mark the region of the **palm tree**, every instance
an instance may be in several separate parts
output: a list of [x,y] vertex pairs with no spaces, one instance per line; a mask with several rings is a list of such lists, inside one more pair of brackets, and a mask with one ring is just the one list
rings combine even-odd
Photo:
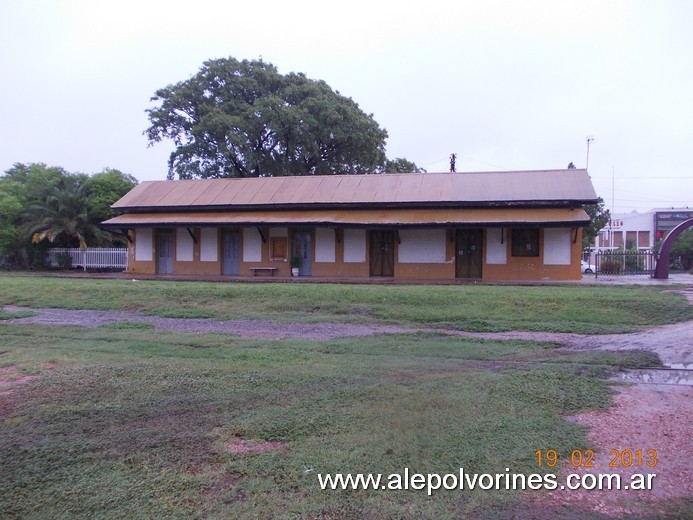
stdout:
[[49,190],[44,200],[30,205],[25,213],[26,224],[24,230],[30,236],[33,243],[38,243],[47,238],[52,243],[58,236],[77,241],[82,250],[87,249],[87,238],[98,240],[104,237],[105,233],[95,224],[90,221],[87,209],[87,198],[85,192],[85,184],[79,181],[66,180],[67,181]]

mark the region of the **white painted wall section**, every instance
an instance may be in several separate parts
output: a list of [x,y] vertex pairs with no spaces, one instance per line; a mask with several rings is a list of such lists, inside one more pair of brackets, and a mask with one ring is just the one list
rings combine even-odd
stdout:
[[[486,264],[501,265],[507,264],[507,230],[499,228],[488,228],[486,231]],[[505,233],[506,240],[502,240]]]
[[544,230],[544,265],[571,265],[571,230],[568,228],[552,228]]
[[419,230],[399,230],[400,242],[398,250],[398,259],[399,263],[445,263],[446,258],[446,230],[442,229],[423,229]]
[[135,261],[151,261],[153,258],[153,229],[149,228],[136,229],[135,240]]
[[316,228],[315,233],[315,261],[317,262],[334,263],[336,254],[335,251],[335,231],[331,228]]
[[214,262],[218,261],[218,228],[201,228],[200,241],[200,261],[207,262]]
[[176,261],[193,261],[193,240],[190,234],[186,228],[176,228]]
[[352,230],[346,229],[344,232],[344,263],[364,263],[366,260],[366,234],[365,230]]
[[257,262],[261,261],[262,251],[262,239],[257,229],[258,228],[243,228],[243,262]]

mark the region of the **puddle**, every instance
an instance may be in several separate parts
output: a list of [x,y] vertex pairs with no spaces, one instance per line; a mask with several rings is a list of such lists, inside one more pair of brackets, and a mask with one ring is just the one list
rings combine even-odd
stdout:
[[655,384],[676,385],[693,386],[693,372],[690,368],[690,364],[672,364],[670,368],[660,369],[632,370],[617,374],[610,379],[620,382],[642,384]]

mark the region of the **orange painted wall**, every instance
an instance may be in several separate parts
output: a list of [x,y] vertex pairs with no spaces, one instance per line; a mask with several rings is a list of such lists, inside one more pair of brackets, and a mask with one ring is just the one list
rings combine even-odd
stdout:
[[135,258],[135,250],[137,238],[137,234],[135,230],[129,230],[128,235],[130,239],[128,251],[128,265],[127,272],[131,274],[143,274],[150,275],[156,273],[156,253],[154,244],[156,243],[156,233],[153,233],[153,237],[151,247],[151,261],[137,261]]
[[576,241],[571,244],[571,265],[547,265],[543,264],[544,252],[544,230],[540,230],[539,257],[512,257],[511,233],[507,229],[506,238],[507,265],[486,264],[486,255],[484,255],[483,274],[483,280],[487,281],[518,280],[576,280],[581,278],[581,270],[580,266],[582,238],[582,230],[578,229]]
[[[335,240],[335,262],[313,262],[312,267],[312,275],[326,277],[364,278],[369,276],[369,268],[367,252],[366,253],[366,262],[344,262],[344,235],[343,230],[337,230]],[[315,250],[316,246],[315,239],[315,235],[313,232],[313,258],[315,258]]]
[[[507,253],[507,263],[503,265],[486,264],[486,233],[484,233],[484,249],[482,275],[483,281],[526,280],[578,280],[581,276],[580,262],[582,235],[582,230],[578,229],[577,238],[571,246],[571,265],[544,265],[544,232],[540,231],[540,252],[538,257],[512,257],[511,253],[510,232],[506,241]],[[399,244],[395,240],[395,255],[394,278],[430,280],[455,278],[455,246],[453,231],[446,232],[445,263],[398,263]],[[325,277],[368,278],[369,274],[370,251],[367,245],[365,262],[344,262],[344,245],[343,234],[338,230],[335,242],[335,262],[312,262],[312,277]],[[195,238],[192,261],[181,261],[174,259],[174,275],[221,276],[221,229],[217,229],[217,242],[218,252],[216,261],[200,261],[201,250],[200,229],[196,227],[193,231]],[[291,229],[288,238],[288,253],[286,259],[270,259],[269,228],[263,228],[263,233],[266,239],[261,246],[261,260],[256,262],[243,262],[243,245],[241,244],[240,276],[250,277],[254,275],[250,267],[275,267],[274,277],[291,277],[289,258],[291,254]],[[152,261],[137,261],[135,257],[136,231],[129,230],[131,241],[128,253],[128,273],[132,274],[153,275],[157,273],[156,258],[157,231],[152,232]],[[315,259],[315,233],[312,233],[312,258]],[[174,252],[176,249],[176,235],[174,231]],[[368,245],[368,232],[365,238]]]
[[397,278],[405,278],[426,280],[441,279],[455,279],[455,246],[454,231],[447,230],[445,233],[445,263],[401,263],[397,261],[399,254],[399,244],[395,241],[395,261],[394,276]]

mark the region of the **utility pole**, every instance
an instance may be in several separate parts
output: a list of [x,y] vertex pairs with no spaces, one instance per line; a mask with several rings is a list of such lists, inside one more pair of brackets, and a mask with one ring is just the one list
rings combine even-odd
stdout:
[[612,166],[612,216],[615,211],[615,166]]
[[593,136],[588,136],[586,139],[587,146],[586,163],[586,168],[584,169],[588,170],[589,164],[589,154],[590,142],[595,140]]

